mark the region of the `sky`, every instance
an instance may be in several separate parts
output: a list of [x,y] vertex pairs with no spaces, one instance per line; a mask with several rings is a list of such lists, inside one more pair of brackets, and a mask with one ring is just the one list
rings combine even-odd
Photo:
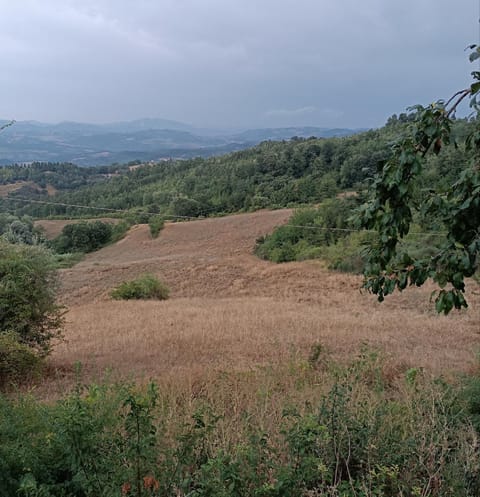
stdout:
[[479,0],[287,0],[0,0],[0,118],[49,122],[76,121],[97,123],[130,120],[148,117],[177,120],[197,126],[222,128],[308,126],[363,128],[381,126],[391,114],[403,112],[410,105],[444,99],[468,84],[472,67],[464,50],[467,45],[479,42]]

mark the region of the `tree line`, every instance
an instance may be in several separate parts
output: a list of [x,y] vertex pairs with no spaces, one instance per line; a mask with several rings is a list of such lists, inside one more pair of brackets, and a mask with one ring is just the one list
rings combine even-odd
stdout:
[[[48,183],[58,190],[54,202],[117,209],[142,209],[149,212],[192,217],[321,202],[343,190],[356,190],[364,188],[375,174],[378,163],[388,159],[390,144],[409,122],[392,116],[386,126],[352,136],[339,138],[295,138],[278,142],[266,141],[252,148],[218,157],[165,161],[138,167],[82,168],[66,164],[53,165],[37,164],[28,167],[14,166],[0,169],[0,182],[30,180],[43,187]],[[424,181],[426,185],[447,185],[464,167],[469,158],[465,151],[449,145],[437,156],[428,158]],[[85,215],[85,209],[56,205],[28,204],[3,200],[2,208],[20,215],[26,214],[36,217]],[[19,197],[40,200],[52,200],[45,191],[32,189],[28,192],[24,189],[10,194],[11,198]],[[465,120],[456,120],[454,133],[464,136],[473,124]]]

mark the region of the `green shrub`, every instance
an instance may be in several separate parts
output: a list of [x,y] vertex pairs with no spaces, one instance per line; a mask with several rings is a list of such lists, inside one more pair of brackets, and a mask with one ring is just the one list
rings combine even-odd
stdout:
[[147,273],[132,281],[122,283],[110,293],[114,299],[120,300],[139,299],[149,299],[166,300],[169,295],[169,290],[164,283],[163,283],[154,275]]
[[110,243],[114,243],[122,239],[130,228],[131,227],[131,223],[130,223],[126,220],[123,219],[118,222],[117,223],[112,225],[111,232],[111,236],[109,242]]
[[[300,261],[319,258],[325,261],[330,269],[358,274],[363,272],[365,264],[365,254],[364,249],[367,242],[374,242],[375,234],[368,231],[357,231],[350,220],[357,203],[357,198],[328,199],[320,207],[300,210],[296,211],[287,224],[279,227],[270,235],[258,238],[255,253],[261,258],[277,263],[293,261]],[[435,253],[439,238],[433,233],[419,233],[421,226],[415,225],[412,233],[405,237],[399,245],[401,250],[407,252],[414,257],[428,257]]]
[[148,223],[149,225],[150,231],[152,238],[157,238],[160,232],[164,227],[164,220],[163,216],[157,215],[155,216],[151,216]]
[[171,202],[170,207],[174,215],[179,216],[192,217],[196,217],[200,215],[202,207],[200,203],[194,199],[182,196],[176,198]]
[[61,253],[82,252],[87,253],[98,249],[111,241],[113,229],[111,224],[100,221],[89,222],[83,221],[79,223],[68,224],[64,227],[61,234],[51,242],[52,246],[56,252]]
[[321,257],[325,260],[329,268],[339,271],[359,274],[363,271],[364,265],[364,257],[363,252],[365,243],[375,235],[365,231],[361,232],[351,232],[334,244],[323,248]]
[[57,278],[52,255],[47,249],[41,247],[22,245],[13,245],[0,240],[0,334],[8,332],[15,333],[20,343],[32,348],[42,356],[50,352],[51,340],[60,335],[63,322],[62,315],[62,308],[55,302],[57,283]]
[[[349,245],[341,244],[352,234],[348,230],[352,228],[349,219],[356,204],[356,199],[348,198],[344,199],[331,199],[326,201],[318,208],[297,210],[287,224],[279,227],[270,235],[260,238],[257,242],[256,253],[259,257],[276,262],[282,262],[297,261],[315,258],[325,258],[326,254],[331,252],[331,248],[337,245],[344,248]],[[352,248],[356,256],[360,251],[358,245]]]
[[41,359],[32,348],[20,342],[18,335],[10,332],[0,333],[0,387],[4,387],[7,383],[20,381],[38,371],[41,363]]
[[0,234],[2,238],[10,243],[21,243],[29,245],[37,245],[45,242],[45,238],[41,229],[35,227],[32,219],[26,216],[19,218],[10,214],[4,213],[0,215]]
[[133,208],[128,211],[125,217],[126,222],[130,225],[143,224],[147,224],[149,219],[151,215],[143,208]]

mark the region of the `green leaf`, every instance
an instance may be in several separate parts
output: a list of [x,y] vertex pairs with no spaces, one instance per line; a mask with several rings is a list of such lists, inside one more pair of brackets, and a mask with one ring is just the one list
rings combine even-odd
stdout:
[[406,271],[402,271],[399,276],[399,278],[397,284],[399,290],[402,290],[406,288],[408,281],[408,276]]
[[444,310],[444,293],[442,290],[436,299],[435,304],[435,306],[437,313],[442,313]]
[[470,88],[471,92],[472,96],[473,95],[480,91],[480,82],[475,82],[477,83],[473,83]]

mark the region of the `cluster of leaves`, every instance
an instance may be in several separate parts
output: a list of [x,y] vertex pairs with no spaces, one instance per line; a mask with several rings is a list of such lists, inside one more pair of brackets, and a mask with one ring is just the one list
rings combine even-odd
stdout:
[[169,288],[154,275],[149,273],[146,273],[135,279],[127,282],[123,282],[111,292],[112,298],[119,300],[144,299],[167,300],[169,295]]
[[164,227],[165,220],[164,220],[163,216],[157,215],[156,216],[152,216],[150,217],[148,222],[150,231],[152,238],[157,238],[160,232]]
[[42,359],[34,349],[19,340],[19,335],[14,332],[0,332],[0,388],[8,387],[8,384],[23,382],[27,378],[37,377],[41,372],[42,368]]
[[[30,218],[19,219],[7,214],[0,214],[0,386],[22,379],[38,370],[42,359],[50,352],[53,340],[60,337],[63,323],[62,309],[56,302],[57,279],[56,268],[68,266],[79,261],[79,252],[89,252],[121,237],[130,225],[126,222],[117,223],[114,228],[111,224],[98,221],[67,225],[60,236],[49,244],[41,233],[34,226]],[[53,247],[58,253],[51,252]],[[155,290],[152,285],[149,290]]]
[[56,275],[51,255],[44,247],[32,247],[20,244],[15,245],[0,241],[0,332],[12,332],[17,335],[20,342],[32,347],[44,354],[48,352],[52,338],[56,337],[61,324],[61,310],[55,302],[56,280]]
[[[470,404],[452,387],[440,380],[430,380],[419,370],[409,370],[405,381],[395,386],[387,382],[377,355],[365,350],[356,361],[346,367],[329,363],[327,372],[316,371],[314,362],[308,370],[303,366],[291,370],[293,385],[304,385],[308,374],[313,385],[330,384],[330,388],[312,404],[300,405],[284,402],[281,429],[274,434],[254,421],[262,409],[231,419],[235,411],[225,405],[225,412],[216,414],[208,401],[188,398],[182,402],[194,403],[191,419],[183,421],[180,397],[174,401],[176,416],[167,416],[169,401],[154,384],[142,389],[131,386],[91,386],[87,391],[80,387],[57,404],[43,404],[28,398],[16,400],[0,399],[0,494],[51,497],[132,496],[170,497],[181,495],[199,497],[274,497],[313,495],[328,497],[371,497],[383,495],[428,495],[432,497],[475,497],[480,490],[480,473],[476,435],[469,423],[468,410]],[[241,438],[225,438],[225,428],[235,426]]]
[[10,214],[1,213],[0,216],[0,234],[1,238],[11,243],[21,243],[29,245],[36,245],[44,243],[45,239],[41,231],[34,226],[33,220],[29,217],[25,216],[21,219]]
[[[428,278],[432,278],[440,288],[435,299],[437,311],[447,314],[453,308],[459,309],[468,306],[464,296],[466,278],[473,276],[478,266],[480,249],[480,131],[478,118],[473,119],[466,136],[455,136],[453,116],[458,105],[465,98],[472,97],[472,105],[476,108],[476,98],[480,90],[480,72],[473,72],[474,81],[470,87],[456,94],[447,102],[440,101],[427,107],[415,106],[416,119],[409,128],[409,133],[393,145],[390,159],[380,165],[371,190],[373,198],[360,209],[359,221],[364,228],[377,230],[379,234],[377,241],[370,247],[365,273],[365,288],[378,295],[380,301],[396,289],[403,290],[409,285],[421,286]],[[425,170],[429,154],[437,155],[452,142],[470,159],[469,167],[462,170],[456,179],[444,188],[425,188],[421,178]],[[445,234],[437,252],[428,258],[414,258],[399,245],[400,240],[408,234],[416,214],[423,220],[434,220]]]

